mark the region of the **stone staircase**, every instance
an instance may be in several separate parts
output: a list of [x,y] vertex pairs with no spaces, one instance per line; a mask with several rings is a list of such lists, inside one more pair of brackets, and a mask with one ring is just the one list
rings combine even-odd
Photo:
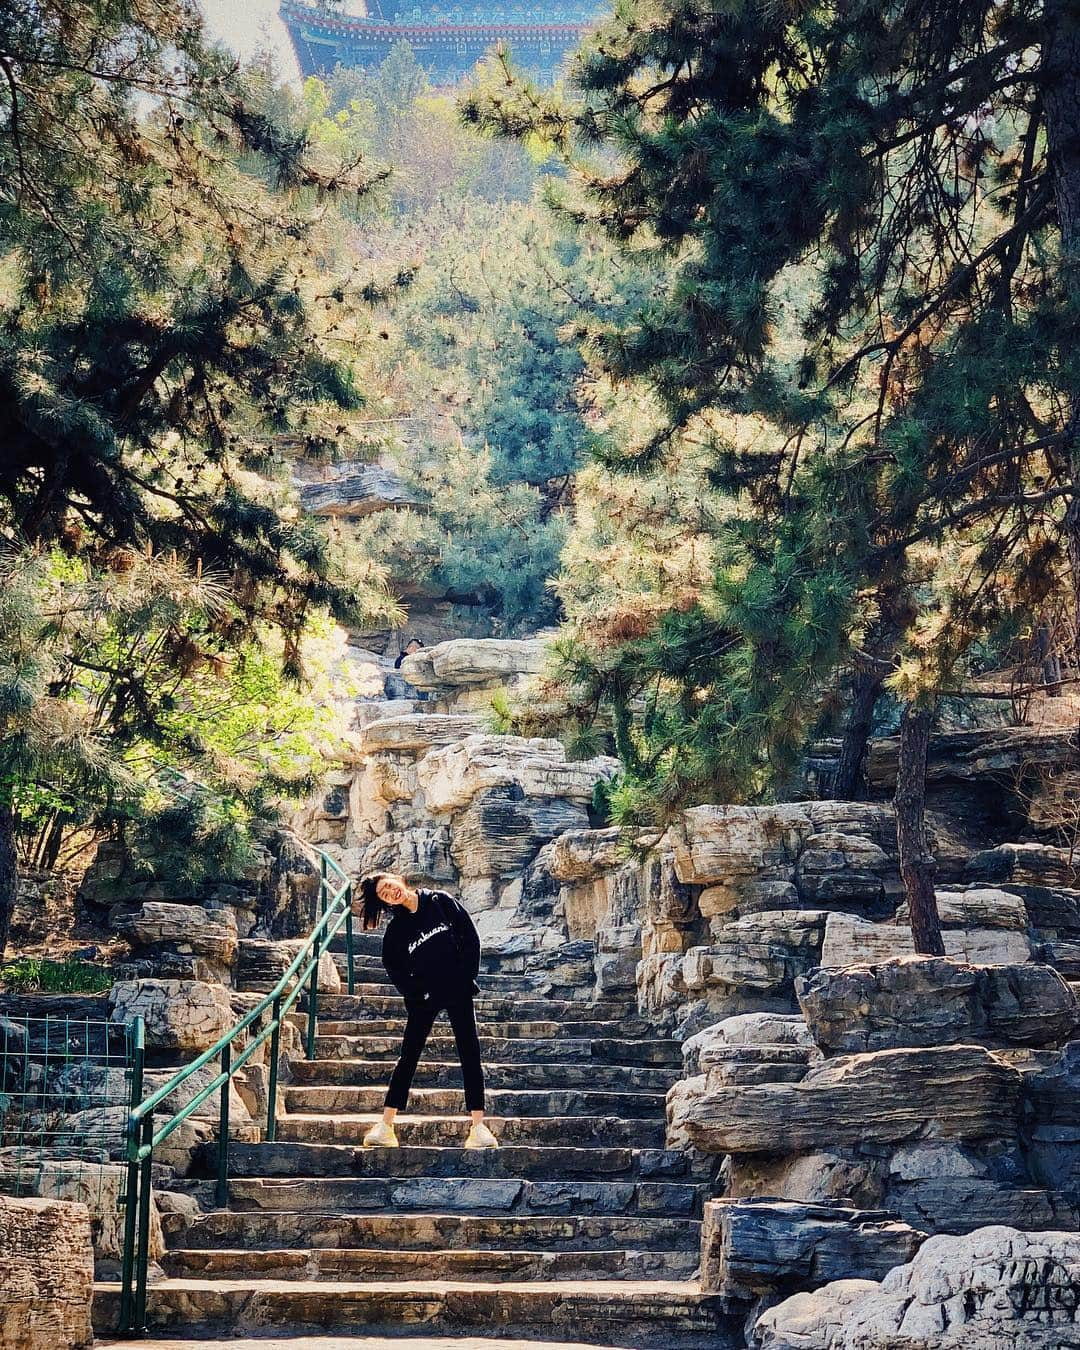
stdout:
[[[448,1024],[438,1022],[416,1076],[409,1113],[399,1119],[400,1150],[363,1150],[361,1137],[379,1113],[403,1026],[403,1009],[378,960],[380,935],[359,936],[356,994],[322,996],[316,1060],[293,1062],[277,1142],[232,1144],[228,1209],[214,1209],[211,1181],[195,1186],[200,1212],[164,1214],[166,1276],[149,1287],[149,1325],[172,1325],[197,1334],[271,1328],[448,1336],[509,1335],[621,1345],[707,1347],[741,1346],[740,1318],[722,1297],[702,1293],[696,1281],[702,1203],[711,1185],[687,1152],[665,1150],[665,1091],[679,1074],[677,1043],[659,1039],[626,1003],[545,999],[532,975],[484,973],[477,1005],[491,1122],[503,1145],[497,1151],[465,1152],[460,1077]],[[105,1331],[115,1318],[116,1286],[102,1285],[96,1303],[96,1322]],[[210,1176],[214,1154],[208,1149],[203,1170]]]

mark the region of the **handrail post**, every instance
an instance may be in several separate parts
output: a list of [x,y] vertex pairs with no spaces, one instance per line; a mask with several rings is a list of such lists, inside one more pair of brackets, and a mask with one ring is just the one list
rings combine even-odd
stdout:
[[274,1142],[276,1138],[277,1085],[280,1048],[281,1000],[280,995],[274,999],[272,1007],[272,1027],[269,1066],[268,1098],[266,1132],[265,1137],[268,1142]]
[[130,1033],[133,1045],[132,1073],[129,1097],[129,1116],[126,1129],[127,1176],[126,1181],[120,1305],[117,1332],[122,1335],[130,1334],[132,1327],[132,1302],[139,1172],[138,1164],[139,1126],[133,1114],[142,1100],[145,1053],[145,1035],[143,1018],[136,1015],[131,1024]]
[[355,992],[354,955],[354,937],[352,903],[352,887],[350,883],[343,892],[346,906],[345,934],[346,939],[347,973],[347,993],[352,996]]
[[152,1186],[153,1114],[152,1108],[143,1119],[141,1151],[145,1150],[140,1169],[138,1228],[138,1250],[136,1268],[135,1313],[134,1334],[142,1334],[146,1329],[147,1281],[150,1239],[150,1207]]
[[315,1044],[317,1025],[319,969],[322,954],[320,944],[317,939],[314,949],[314,958],[308,988],[308,1010],[306,1040],[306,1058],[312,1061],[315,1057]]
[[231,1086],[231,1041],[227,1041],[221,1050],[220,1071],[225,1077],[220,1089],[219,1114],[218,1169],[216,1195],[216,1204],[218,1208],[227,1208],[228,1200],[229,1103]]

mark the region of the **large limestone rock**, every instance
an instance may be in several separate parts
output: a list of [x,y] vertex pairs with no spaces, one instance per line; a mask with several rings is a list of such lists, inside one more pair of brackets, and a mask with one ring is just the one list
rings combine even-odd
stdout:
[[804,1291],[793,1295],[768,1310],[758,1318],[754,1326],[753,1345],[763,1350],[832,1350],[850,1309],[868,1294],[880,1288],[876,1281],[863,1278],[850,1278],[832,1282],[814,1291]]
[[[236,975],[238,986],[244,990],[262,993],[268,993],[276,986],[304,945],[304,939],[276,940],[247,939],[240,943]],[[341,991],[342,983],[339,971],[331,953],[325,952],[320,956],[317,979],[319,992],[335,994]]]
[[416,880],[432,883],[453,883],[457,877],[457,871],[450,855],[450,829],[445,825],[432,828],[412,828],[384,833],[371,841],[362,851],[357,872],[364,873],[375,871],[392,871]]
[[37,1198],[11,1199],[0,1196],[0,1350],[75,1350],[92,1344],[91,1303],[94,1271],[90,1216],[85,1205]]
[[585,761],[568,761],[562,743],[553,739],[471,735],[445,748],[428,753],[417,766],[418,781],[430,810],[439,813],[462,810],[481,792],[515,783],[526,796],[556,798],[583,803],[590,800],[597,780],[614,775],[619,765],[613,758],[601,756]]
[[972,1045],[937,1048],[892,1050],[834,1058],[812,1068],[800,1082],[746,1086],[716,1085],[708,1074],[707,1090],[689,1109],[685,1125],[691,1142],[707,1153],[799,1153],[835,1147],[902,1143],[927,1134],[946,1139],[1012,1139],[1016,1133],[1020,1086],[1020,1073],[989,1051]]
[[567,801],[557,797],[529,797],[518,783],[510,783],[480,792],[455,821],[450,852],[460,875],[470,877],[506,877],[519,873],[543,845],[565,830],[581,830],[588,827],[588,815],[581,802]]
[[668,829],[667,840],[674,853],[676,873],[681,881],[707,887],[709,915],[797,907],[838,907],[877,912],[893,904],[901,889],[897,868],[894,818],[890,807],[861,803],[812,802],[759,806],[702,806],[689,809]]
[[308,934],[317,919],[320,872],[319,858],[314,849],[291,831],[281,830],[274,832],[267,841],[268,859],[259,872],[256,930],[251,933],[241,928],[241,936],[276,937],[291,938]]
[[966,877],[973,882],[1027,885],[1075,889],[1080,881],[1080,858],[1070,850],[1036,842],[1003,844],[974,854],[969,859],[965,869]]
[[[914,954],[914,944],[910,928],[899,924],[875,923],[844,913],[829,913],[821,955],[821,966],[837,967],[859,964],[872,964]],[[975,964],[1018,965],[1031,959],[1031,946],[1026,932],[995,927],[976,929],[944,929],[942,934],[946,955]]]
[[805,1301],[781,1303],[758,1320],[754,1342],[761,1347],[801,1346],[806,1350],[908,1350],[931,1346],[938,1350],[1056,1350],[1080,1344],[1075,1312],[1080,1301],[1080,1235],[1074,1232],[1022,1232],[1006,1226],[990,1226],[960,1237],[939,1235],[927,1239],[910,1262],[896,1267],[878,1284],[860,1290],[846,1289],[838,1298],[829,1284],[820,1291],[818,1316],[813,1316]]
[[[1004,929],[1025,930],[1029,922],[1027,909],[1021,897],[996,887],[974,885],[962,890],[938,890],[935,896],[941,928],[980,929]],[[907,927],[910,922],[908,905],[906,901],[896,910],[895,923]]]
[[836,1205],[809,1205],[776,1200],[719,1200],[705,1202],[702,1232],[701,1284],[703,1288],[745,1300],[767,1293],[820,1286],[833,1280],[857,1277],[881,1279],[896,1266],[912,1258],[926,1235],[891,1215]]
[[391,467],[368,463],[344,461],[330,467],[326,481],[301,483],[300,498],[304,510],[319,515],[346,518],[358,518],[387,509],[421,506],[421,500],[404,482],[397,470]]
[[209,1048],[230,1028],[234,1020],[227,992],[222,986],[194,980],[141,979],[114,983],[110,995],[111,1021],[122,1024],[139,1015],[144,1018],[147,1046],[152,1048],[200,1051]]
[[893,959],[880,964],[817,969],[795,980],[798,1000],[817,1043],[829,1053],[855,1053],[904,1046],[931,1046],[956,1042],[995,1045],[1048,1045],[1064,1043],[1074,1033],[1080,1013],[1074,993],[1052,967],[1030,964],[1007,966],[976,966],[950,958],[912,956]]
[[229,908],[210,910],[197,906],[158,901],[144,901],[136,910],[125,913],[113,912],[113,924],[137,951],[156,951],[196,957],[206,964],[208,972],[220,979],[226,978],[236,957],[238,929],[235,913]]
[[[127,1184],[127,1167],[111,1163],[102,1164],[46,1160],[41,1163],[34,1185],[35,1194],[42,1198],[79,1203],[89,1212],[94,1255],[99,1278],[108,1273],[114,1273],[123,1257],[124,1229],[124,1202]],[[164,1254],[165,1244],[157,1205],[152,1191],[150,1202],[149,1254],[151,1261],[156,1261]]]
[[407,754],[419,757],[434,749],[443,747],[483,730],[483,719],[477,715],[422,713],[411,715],[400,715],[372,721],[363,728],[358,738],[358,750],[363,757],[386,753]]
[[546,663],[546,644],[540,639],[486,639],[464,638],[447,641],[407,657],[402,663],[401,672],[405,679],[420,689],[439,690],[448,687],[506,685],[521,677],[541,673]]
[[697,1073],[707,1062],[715,1062],[714,1052],[736,1047],[757,1046],[777,1046],[792,1047],[806,1052],[807,1061],[821,1059],[821,1054],[802,1015],[757,1012],[732,1016],[710,1025],[682,1043],[682,1052],[685,1071],[689,1074]]

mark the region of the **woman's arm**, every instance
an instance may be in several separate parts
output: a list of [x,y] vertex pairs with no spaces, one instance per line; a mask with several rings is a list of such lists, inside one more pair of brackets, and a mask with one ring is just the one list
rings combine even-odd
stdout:
[[479,935],[472,917],[459,900],[447,892],[439,892],[456,938],[458,942],[467,971],[474,980],[478,976],[480,964],[481,946]]

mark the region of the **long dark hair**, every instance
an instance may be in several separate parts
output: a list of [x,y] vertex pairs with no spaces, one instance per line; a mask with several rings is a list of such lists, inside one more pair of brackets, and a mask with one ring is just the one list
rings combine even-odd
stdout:
[[382,871],[368,874],[361,879],[359,887],[362,904],[362,927],[365,932],[378,928],[384,913],[391,909],[377,894],[377,884],[381,879],[398,875]]

